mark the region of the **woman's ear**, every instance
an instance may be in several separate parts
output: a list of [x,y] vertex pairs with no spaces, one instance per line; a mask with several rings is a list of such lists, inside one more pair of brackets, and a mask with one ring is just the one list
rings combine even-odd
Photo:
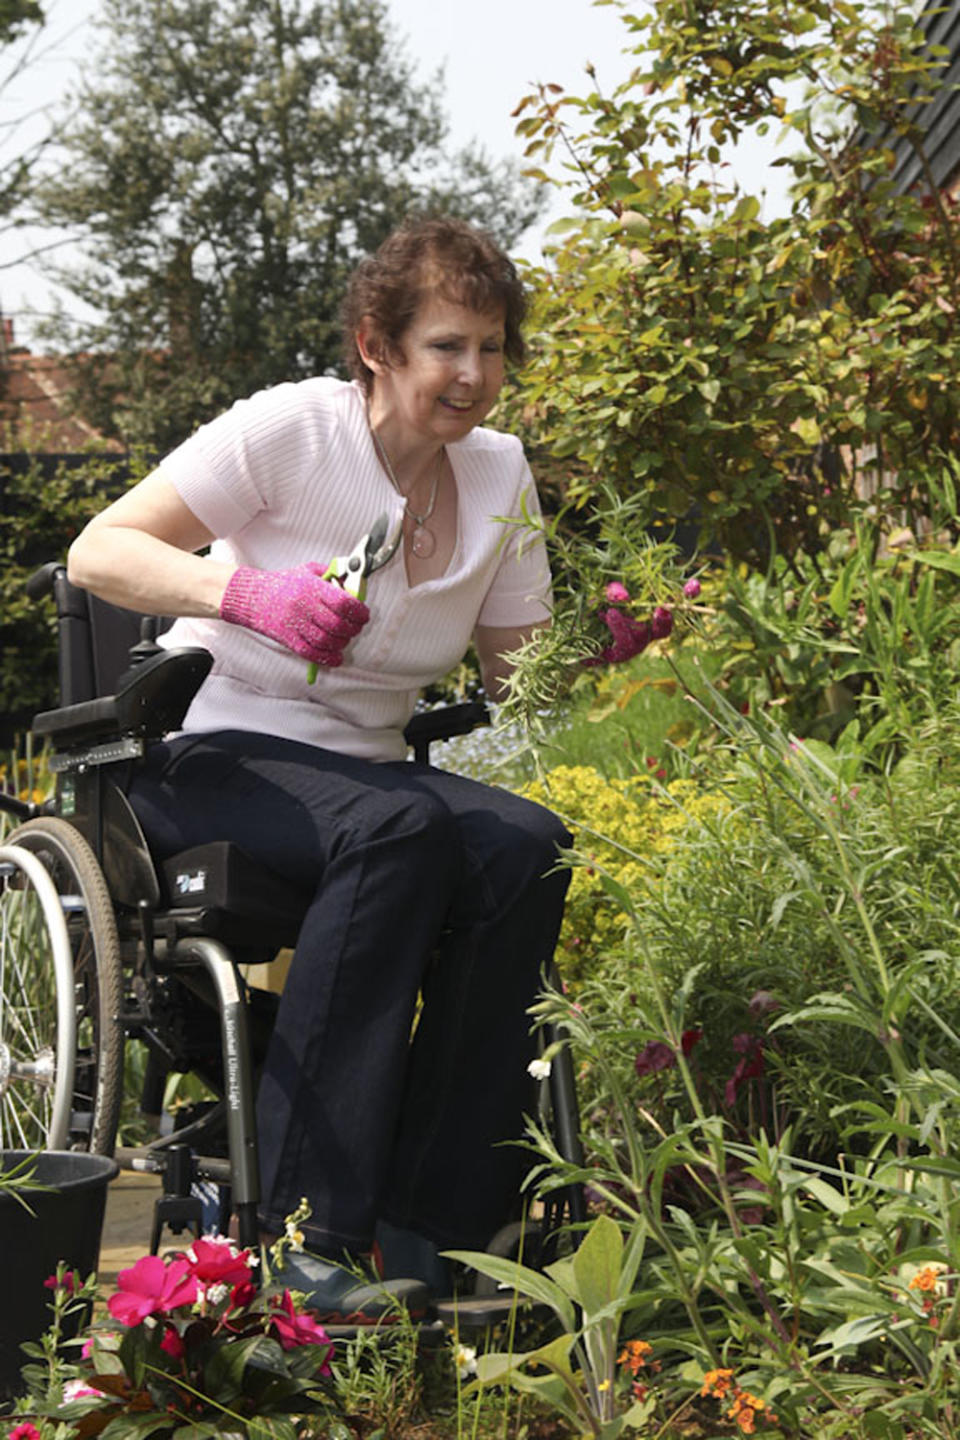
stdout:
[[381,336],[375,326],[372,316],[366,315],[361,318],[359,326],[355,334],[356,345],[361,359],[368,370],[375,374],[382,374],[388,367],[385,356],[386,347]]

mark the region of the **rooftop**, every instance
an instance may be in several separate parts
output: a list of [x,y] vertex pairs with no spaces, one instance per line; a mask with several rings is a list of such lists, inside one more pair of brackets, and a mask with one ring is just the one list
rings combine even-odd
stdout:
[[0,453],[73,454],[92,449],[123,454],[123,447],[118,441],[106,438],[78,415],[71,397],[70,362],[62,357],[37,355],[14,343],[13,321],[5,317],[0,322]]

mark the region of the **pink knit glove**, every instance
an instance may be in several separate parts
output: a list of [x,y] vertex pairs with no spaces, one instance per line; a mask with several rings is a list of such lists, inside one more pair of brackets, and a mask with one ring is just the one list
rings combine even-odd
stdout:
[[336,583],[322,578],[325,566],[308,561],[292,570],[267,571],[241,566],[231,575],[220,605],[220,618],[257,632],[277,641],[292,652],[319,665],[334,668],[342,663],[344,646],[356,636],[370,618],[367,606]]
[[594,666],[605,663],[621,663],[631,659],[643,651],[654,637],[650,621],[639,622],[612,607],[598,613],[599,617],[610,632],[613,643],[601,651],[599,655],[582,661],[585,666]]

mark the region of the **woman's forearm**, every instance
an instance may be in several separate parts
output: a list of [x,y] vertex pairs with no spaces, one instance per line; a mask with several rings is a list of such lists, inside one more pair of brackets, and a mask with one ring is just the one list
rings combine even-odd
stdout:
[[91,520],[69,549],[68,574],[70,580],[111,603],[148,614],[211,617],[218,615],[223,592],[236,566],[201,558],[196,552],[208,546],[214,538],[161,473],[156,471]]
[[69,580],[114,604],[148,614],[217,617],[223,593],[235,565],[213,562],[142,531],[112,524],[87,527],[70,548],[67,567]]

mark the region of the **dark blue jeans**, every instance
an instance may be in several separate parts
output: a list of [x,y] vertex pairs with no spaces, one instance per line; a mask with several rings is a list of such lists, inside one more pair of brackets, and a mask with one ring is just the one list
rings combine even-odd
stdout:
[[[527,1066],[535,1051],[528,1011],[556,944],[569,874],[557,857],[570,838],[552,812],[502,790],[413,762],[377,764],[257,733],[226,732],[181,738],[154,748],[130,795],[157,859],[206,841],[230,840],[312,895],[283,995],[257,1099],[262,1189],[261,1225],[275,1233],[305,1195],[313,1210],[305,1230],[311,1247],[329,1253],[368,1249],[378,1217],[412,1229],[445,1246],[483,1247],[510,1211],[529,1160],[517,1145],[532,1098]],[[418,994],[423,1002],[411,1044]]]

